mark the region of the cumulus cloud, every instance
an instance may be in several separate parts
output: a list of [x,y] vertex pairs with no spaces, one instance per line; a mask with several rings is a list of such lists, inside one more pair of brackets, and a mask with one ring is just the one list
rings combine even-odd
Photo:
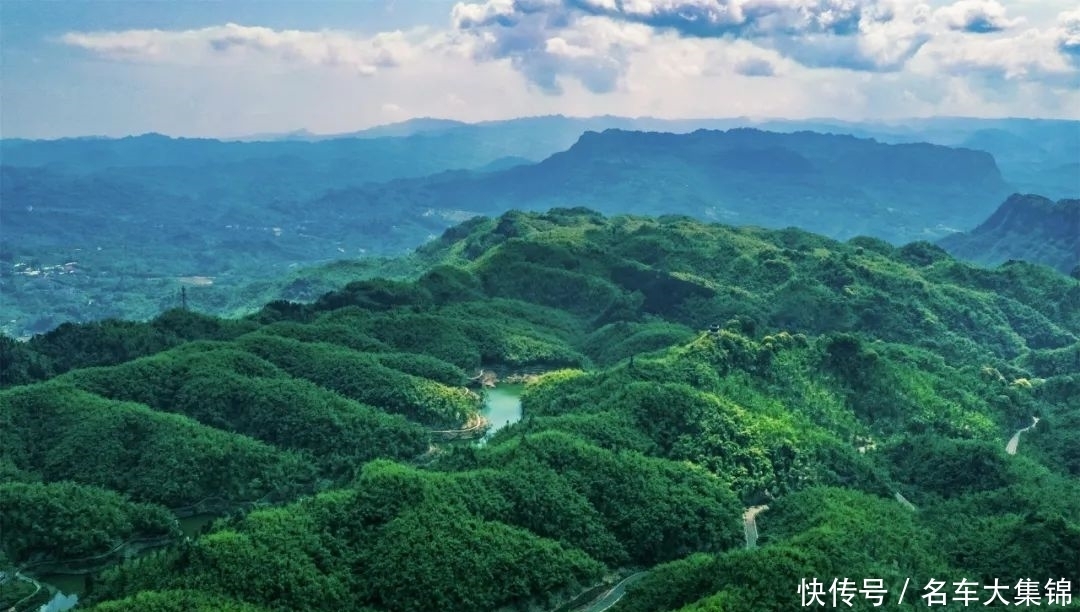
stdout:
[[551,94],[563,93],[560,76],[573,77],[594,93],[606,93],[615,89],[629,62],[630,53],[648,46],[653,33],[647,26],[622,22],[585,14],[571,14],[564,6],[548,0],[515,1],[492,0],[483,4],[457,4],[452,11],[452,22],[455,28],[473,37],[475,58],[482,60],[507,60],[543,92]]
[[817,33],[845,35],[856,32],[866,3],[855,0],[566,0],[567,5],[593,14],[640,23],[659,28],[670,28],[685,36],[704,37],[715,37],[727,35],[754,36],[780,34],[799,35]]
[[112,32],[67,33],[60,38],[61,42],[111,59],[133,61],[191,64],[215,63],[223,61],[251,59],[349,69],[360,75],[374,75],[379,69],[392,67],[417,55],[414,42],[405,33],[398,31],[381,33],[371,37],[360,37],[344,32],[322,31],[276,30],[269,28],[229,24],[183,31],[145,30],[132,30]]
[[1061,13],[1054,28],[1030,28],[1015,34],[990,38],[964,36],[959,33],[940,37],[930,49],[928,55],[933,61],[933,65],[927,69],[953,75],[1005,81],[1044,82],[1055,86],[1080,87],[1080,10]]
[[1059,15],[1056,36],[1056,41],[1058,50],[1069,58],[1072,63],[1080,65],[1080,9],[1064,12]]
[[907,63],[933,37],[927,26],[928,8],[924,5],[889,6],[882,4],[873,11],[865,9],[856,34],[844,36],[809,35],[801,36],[779,36],[757,43],[776,49],[804,66],[815,68],[841,68],[855,71],[876,72],[894,72],[903,69]]
[[[658,34],[671,34],[688,39],[750,40],[760,48],[774,50],[804,66],[883,72],[899,70],[931,38],[926,28],[930,11],[927,7],[904,0],[491,0],[454,5],[451,22],[457,31],[472,34],[478,41],[478,59],[507,59],[535,85],[549,93],[561,93],[560,77],[577,78],[591,91],[604,92],[617,85],[634,53]],[[736,69],[736,73],[762,74],[768,70],[760,61]]]
[[1010,19],[1006,17],[1006,8],[995,0],[961,0],[953,4],[937,10],[935,16],[951,30],[972,33],[983,34],[1003,31],[1023,23],[1023,18]]
[[[827,114],[843,103],[842,112],[927,114],[942,109],[976,110],[981,99],[991,110],[1027,114],[1032,105],[1049,108],[1055,95],[1063,109],[1080,99],[1080,12],[1065,0],[1048,0],[1054,7],[999,0],[911,0],[465,0],[451,8],[448,26],[368,35],[336,30],[302,31],[228,24],[197,29],[67,33],[58,40],[99,57],[117,60],[113,67],[160,76],[167,64],[183,77],[168,80],[172,92],[178,82],[195,82],[213,71],[235,97],[242,81],[272,91],[285,71],[252,69],[265,66],[288,68],[289,83],[303,82],[302,91],[342,91],[338,96],[316,95],[315,105],[334,108],[324,116],[342,117],[358,107],[380,120],[413,113],[482,118],[514,108],[514,113],[624,114]],[[343,79],[341,75],[362,75],[378,80]],[[251,96],[261,105],[275,96]]]

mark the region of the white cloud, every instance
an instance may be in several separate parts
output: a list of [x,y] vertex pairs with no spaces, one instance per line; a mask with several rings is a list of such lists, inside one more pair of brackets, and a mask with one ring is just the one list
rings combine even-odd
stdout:
[[[1028,81],[1045,82],[1053,86],[1080,87],[1080,68],[1070,50],[1074,44],[1080,43],[1080,10],[1060,14],[1057,26],[1046,28],[1029,28],[1019,32],[990,37],[966,35],[955,31],[939,35],[928,49],[926,55],[931,63],[920,68],[925,73],[940,73],[1001,81]],[[1076,45],[1076,52],[1080,54],[1080,45]]]
[[982,34],[1002,31],[1022,24],[1024,19],[1020,17],[1013,19],[1006,18],[1006,8],[996,0],[960,0],[955,3],[937,10],[933,16],[951,30]]
[[[451,116],[468,121],[547,113],[684,116],[837,116],[850,119],[935,114],[1078,115],[1080,101],[1080,10],[1058,0],[958,0],[695,0],[496,0],[455,4],[447,27],[363,34],[341,30],[286,30],[231,24],[184,30],[143,29],[112,32],[69,32],[58,40],[107,62],[86,63],[100,81],[121,85],[124,95],[93,94],[117,109],[115,123],[139,120],[137,131],[170,131],[164,120],[188,126],[172,133],[235,134],[305,127],[317,132],[347,131],[409,116]],[[62,103],[44,93],[36,97],[12,87],[12,98],[24,108],[47,107],[72,125],[94,125],[92,108]]]
[[1080,8],[1070,11],[1063,12],[1059,15],[1055,33],[1057,45],[1060,52],[1067,55],[1073,64],[1080,64]]
[[270,28],[246,26],[230,23],[193,30],[170,31],[158,30],[133,30],[114,32],[67,33],[60,38],[63,43],[86,50],[104,57],[118,60],[195,65],[226,62],[267,62],[349,69],[357,74],[369,76],[384,68],[391,68],[418,56],[417,39],[422,39],[424,32],[405,33],[400,31],[380,33],[371,37],[358,37],[346,32],[324,31],[276,30]]
[[[774,50],[808,67],[837,67],[862,71],[899,71],[930,37],[926,27],[929,8],[903,0],[535,0],[531,2],[491,0],[482,3],[456,4],[452,22],[459,31],[470,33],[483,41],[478,58],[507,58],[545,92],[559,93],[560,77],[581,74],[581,58],[606,56],[607,70],[617,72],[616,79],[626,72],[626,56],[658,33],[672,34],[689,39],[741,39],[753,41],[759,47]],[[614,39],[602,35],[604,30],[622,34]],[[575,37],[584,41],[571,45]]]

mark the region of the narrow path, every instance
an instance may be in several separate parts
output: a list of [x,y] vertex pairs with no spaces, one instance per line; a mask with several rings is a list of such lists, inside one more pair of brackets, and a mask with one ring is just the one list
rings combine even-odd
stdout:
[[760,513],[768,509],[768,505],[760,505],[749,508],[745,511],[743,516],[745,540],[747,549],[753,549],[757,547],[758,531],[756,523],[756,516]]
[[1040,419],[1037,417],[1032,417],[1032,424],[1029,426],[1021,429],[1016,432],[1008,442],[1006,446],[1006,452],[1010,455],[1015,455],[1018,449],[1019,438],[1021,434],[1031,429],[1035,428]]
[[894,494],[895,499],[905,507],[912,511],[917,511],[917,508],[899,492],[897,490]]
[[584,612],[603,612],[617,603],[625,594],[625,587],[643,578],[649,572],[638,572],[629,576],[617,584],[611,589],[595,601],[589,607],[584,608]]
[[471,437],[475,437],[488,429],[490,425],[490,421],[486,418],[478,413],[469,417],[464,428],[451,430],[429,430],[429,433],[436,435],[448,440]]
[[18,572],[14,572],[14,577],[15,579],[30,583],[35,586],[35,591],[29,595],[21,599],[11,606],[10,610],[17,611],[20,605],[27,601],[28,601],[35,597],[42,589],[42,585],[37,581]]

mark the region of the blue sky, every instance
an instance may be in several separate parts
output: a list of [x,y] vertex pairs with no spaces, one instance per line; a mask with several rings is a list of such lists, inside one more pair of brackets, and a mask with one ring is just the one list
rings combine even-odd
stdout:
[[151,131],[188,136],[231,136],[302,129],[323,133],[343,132],[417,116],[442,116],[472,121],[542,114],[684,117],[827,117],[869,119],[938,115],[1080,117],[1080,8],[1057,0],[474,0],[152,2],[125,0],[70,2],[0,0],[1,134],[5,137],[53,137],[97,134],[120,136]]

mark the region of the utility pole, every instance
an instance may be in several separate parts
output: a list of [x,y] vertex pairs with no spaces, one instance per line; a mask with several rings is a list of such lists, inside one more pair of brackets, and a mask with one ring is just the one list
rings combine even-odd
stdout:
[[186,287],[182,286],[181,289],[181,295],[182,309],[186,311],[188,310],[187,301],[186,291]]

